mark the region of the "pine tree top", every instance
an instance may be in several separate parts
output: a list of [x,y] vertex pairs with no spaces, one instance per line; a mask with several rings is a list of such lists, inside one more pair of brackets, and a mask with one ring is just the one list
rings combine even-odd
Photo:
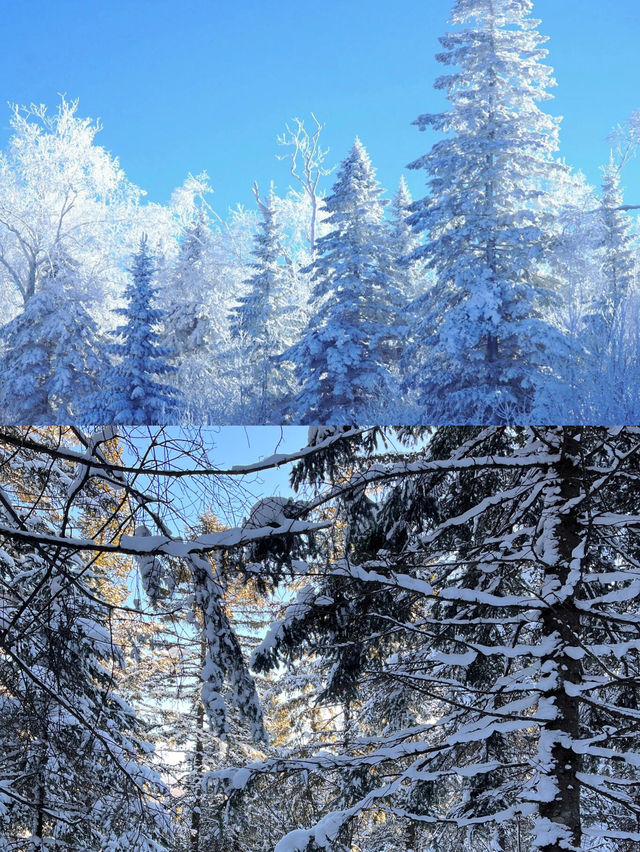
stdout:
[[131,279],[125,290],[126,305],[116,311],[127,319],[115,332],[119,339],[108,347],[116,360],[106,379],[106,387],[88,401],[85,419],[101,422],[137,424],[152,424],[169,422],[177,410],[178,393],[176,389],[159,381],[159,377],[174,372],[175,368],[167,361],[174,351],[162,345],[159,329],[165,313],[154,306],[156,289],[153,283],[154,263],[149,249],[147,236],[143,235],[130,267]]

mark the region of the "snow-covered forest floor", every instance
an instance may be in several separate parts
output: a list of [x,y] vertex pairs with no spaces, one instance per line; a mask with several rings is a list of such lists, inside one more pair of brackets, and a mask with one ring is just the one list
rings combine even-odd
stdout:
[[[640,688],[639,633],[640,429],[629,427],[462,427],[404,428],[310,427],[307,447],[228,468],[215,455],[211,430],[103,429],[92,434],[70,427],[3,427],[0,431],[0,848],[25,852],[48,849],[143,852],[459,852],[560,852],[567,849],[633,852],[639,844]],[[288,473],[295,496],[248,498],[247,482],[277,466]],[[219,522],[231,507],[240,513],[237,527]]]
[[479,0],[455,0],[449,33],[441,39],[443,74],[434,84],[450,99],[446,112],[418,116],[417,127],[442,137],[408,168],[424,173],[427,194],[413,202],[403,181],[386,196],[362,142],[329,157],[319,120],[291,121],[273,149],[290,169],[290,189],[279,195],[267,186],[254,186],[256,207],[218,215],[212,210],[208,177],[189,175],[167,204],[149,203],[95,136],[100,125],[79,116],[76,103],[63,100],[53,115],[36,106],[11,111],[12,135],[0,158],[0,295],[3,307],[0,335],[0,421],[10,423],[317,423],[382,422],[422,423],[637,422],[640,416],[637,190],[624,198],[624,175],[640,141],[639,113],[620,117],[599,187],[588,185],[577,163],[563,161],[559,121],[543,110],[554,82],[530,0],[495,4]]

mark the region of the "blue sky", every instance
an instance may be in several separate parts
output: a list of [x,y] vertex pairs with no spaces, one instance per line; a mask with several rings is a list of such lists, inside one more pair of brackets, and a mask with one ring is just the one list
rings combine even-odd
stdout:
[[[240,524],[255,502],[265,496],[293,496],[294,492],[289,485],[291,463],[256,473],[230,477],[229,485],[208,483],[219,495],[210,506],[206,505],[203,484],[192,480],[172,481],[172,499],[176,511],[194,519],[207,509],[211,509],[221,520],[230,525]],[[196,432],[203,441],[209,462],[217,468],[226,469],[239,465],[251,465],[275,454],[291,454],[307,446],[308,426],[223,426],[199,428]],[[170,448],[171,466],[198,467],[196,462],[179,457],[177,447],[186,450],[192,432],[187,428],[186,432],[176,427],[166,427],[163,433],[164,438],[177,443]],[[137,464],[137,456],[148,452],[150,434],[155,435],[157,427],[130,427],[126,431],[132,443],[137,449],[134,455],[124,451],[128,464]],[[161,478],[150,484],[145,478],[144,488],[163,488],[166,484]],[[156,461],[161,464],[167,461],[160,449]],[[147,458],[146,464],[152,464],[152,459]]]
[[[308,428],[303,426],[226,426],[203,431],[206,435],[211,437],[211,458],[220,466],[246,465],[257,462],[276,453],[292,453],[306,447]],[[289,484],[291,464],[264,471],[243,481],[248,489],[257,497],[271,495],[288,496],[294,493]]]
[[[305,447],[307,443],[308,426],[224,426],[220,427],[203,427],[201,431],[206,444],[210,460],[218,467],[227,469],[236,465],[249,465],[260,461],[276,453],[281,454],[293,453]],[[240,490],[221,489],[218,503],[210,507],[221,520],[230,525],[240,524],[255,502],[265,496],[294,496],[289,481],[292,466],[288,464],[250,475],[233,477]],[[199,505],[197,499],[190,509],[201,512],[208,507]],[[194,493],[198,490],[194,482],[187,485],[188,493]],[[169,433],[181,431],[169,429]]]
[[[6,0],[2,5],[0,101],[55,104],[58,92],[80,100],[80,114],[102,117],[101,143],[117,155],[130,178],[147,190],[151,199],[163,202],[187,173],[208,169],[215,192],[212,205],[221,213],[234,203],[252,204],[250,187],[255,178],[264,185],[272,178],[281,190],[289,183],[284,164],[277,162],[275,138],[288,118],[314,111],[326,123],[325,140],[335,161],[343,157],[357,133],[369,149],[384,185],[394,188],[406,164],[429,149],[432,139],[410,125],[417,114],[441,108],[442,100],[431,86],[440,69],[434,59],[452,0],[326,0],[321,4],[297,0],[42,0]],[[606,138],[612,126],[640,107],[640,64],[637,59],[640,28],[637,0],[536,0],[536,14],[542,19],[559,85],[550,110],[563,116],[562,151],[569,163],[584,170],[591,181],[599,180],[599,166],[609,156]],[[625,175],[630,201],[639,201],[640,163],[634,162]],[[0,142],[7,140],[8,109],[0,121]],[[414,193],[422,191],[421,176],[409,176]]]

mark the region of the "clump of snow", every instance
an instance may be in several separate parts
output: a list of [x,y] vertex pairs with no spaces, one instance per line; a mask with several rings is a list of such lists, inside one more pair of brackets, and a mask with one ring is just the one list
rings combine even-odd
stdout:
[[245,788],[251,776],[251,774],[247,768],[241,768],[235,772],[231,779],[231,788],[241,790]]
[[288,833],[284,838],[282,838],[276,846],[274,852],[304,852],[308,845],[311,839],[311,835],[309,831],[298,829]]
[[257,502],[252,509],[246,522],[245,527],[251,529],[257,529],[269,526],[280,527],[284,525],[291,520],[291,516],[286,511],[293,502],[289,498],[277,497],[268,497]]
[[307,441],[308,446],[315,446],[323,442],[334,435],[338,431],[336,426],[309,426]]

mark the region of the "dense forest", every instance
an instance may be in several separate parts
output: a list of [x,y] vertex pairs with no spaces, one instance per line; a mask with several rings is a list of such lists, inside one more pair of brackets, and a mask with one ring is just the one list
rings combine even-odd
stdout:
[[[55,106],[10,104],[9,131],[0,159],[0,852],[638,852],[640,843],[640,426],[640,328],[640,192],[626,184],[640,149],[640,108],[612,125],[597,186],[562,151],[562,122],[550,103],[556,82],[533,0],[453,0],[434,68],[415,107],[415,157],[394,155],[395,185],[381,185],[373,140],[347,134],[345,150],[328,150],[329,131],[360,93],[325,114],[273,117],[273,180],[255,179],[249,157],[219,158],[250,203],[220,212],[215,206],[216,174],[189,173],[167,201],[151,201],[101,142],[101,124],[64,95]],[[223,34],[242,31],[243,14],[202,6],[202,45],[172,0],[134,59],[161,91],[184,58],[172,57],[166,77],[144,64],[159,35],[181,50],[200,45],[200,81],[227,63]],[[123,0],[74,29],[66,9],[67,44],[100,21],[121,40]],[[142,41],[99,47],[115,69]],[[67,67],[46,57],[41,66],[72,77],[84,54]],[[183,76],[171,81],[186,113],[191,94]],[[173,137],[157,149],[157,160],[182,150]],[[374,100],[383,122],[397,121],[382,103]],[[292,40],[280,19],[270,35]],[[238,64],[248,80],[263,57],[246,65]],[[376,58],[365,31],[352,34]],[[247,134],[255,113],[242,101]],[[111,77],[106,98],[122,104]],[[250,449],[250,430],[267,453]],[[348,110],[354,133],[364,119]],[[230,79],[224,95],[237,106]]]
[[387,198],[360,139],[338,164],[329,158],[318,119],[290,121],[274,148],[291,175],[291,188],[283,194],[255,185],[255,210],[237,209],[219,217],[212,208],[208,175],[189,176],[167,204],[145,203],[143,191],[128,180],[116,159],[95,141],[100,124],[79,116],[77,103],[63,100],[54,114],[39,106],[11,109],[12,137],[0,157],[0,289],[4,308],[0,333],[0,421],[7,423],[325,423],[380,422],[424,423],[637,422],[640,415],[638,257],[635,214],[640,198],[623,198],[624,171],[640,141],[640,115],[623,116],[611,135],[611,159],[603,165],[601,186],[589,186],[576,164],[562,159],[559,121],[543,110],[554,81],[531,0],[454,0],[450,31],[441,38],[443,74],[434,84],[450,101],[445,113],[419,115],[417,129],[435,131],[441,138],[408,168],[425,174],[426,196],[413,201],[402,178]]
[[[50,850],[161,852],[515,852],[632,851],[640,844],[639,768],[640,662],[640,429],[629,427],[310,427],[307,447],[226,469],[215,455],[213,430],[104,428],[92,434],[70,427],[2,427],[0,443],[0,849],[15,852]],[[291,476],[292,496],[248,498],[257,474],[279,466]],[[237,525],[219,521],[233,508]]]

